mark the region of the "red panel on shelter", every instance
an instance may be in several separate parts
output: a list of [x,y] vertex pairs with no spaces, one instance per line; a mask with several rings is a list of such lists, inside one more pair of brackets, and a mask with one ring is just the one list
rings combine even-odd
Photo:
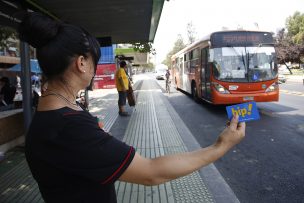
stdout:
[[94,80],[94,88],[97,89],[108,89],[115,88],[115,77],[114,79],[116,68],[116,64],[98,64],[97,67],[96,74]]

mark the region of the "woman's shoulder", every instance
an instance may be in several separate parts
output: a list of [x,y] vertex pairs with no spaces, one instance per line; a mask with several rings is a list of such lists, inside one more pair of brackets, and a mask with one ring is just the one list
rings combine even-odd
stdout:
[[63,117],[78,116],[87,116],[88,112],[87,112],[83,110],[76,110],[69,107],[61,107],[63,108],[51,109],[46,109],[40,110],[38,109],[35,114],[43,116],[43,115],[48,116],[55,116],[55,115]]
[[74,126],[78,126],[80,124],[86,123],[90,123],[93,121],[93,117],[88,112],[80,110],[78,111],[68,107],[64,107],[59,109],[40,111],[36,111],[33,120],[36,125],[45,125],[41,123],[48,123],[48,125],[53,126],[63,126],[69,124]]

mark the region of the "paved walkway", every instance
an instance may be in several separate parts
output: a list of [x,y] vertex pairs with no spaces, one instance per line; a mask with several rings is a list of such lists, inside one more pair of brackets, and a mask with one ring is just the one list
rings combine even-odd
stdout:
[[[137,152],[143,156],[152,158],[163,155],[184,152],[199,148],[198,144],[170,104],[162,90],[154,80],[137,81],[134,86],[136,90],[137,104],[135,108],[127,108],[131,115],[130,117],[118,117],[117,98],[117,93],[115,89],[101,90],[90,92],[90,111],[95,115],[100,117],[104,123],[104,130],[112,132],[116,136],[136,148]],[[127,203],[140,202],[190,202],[239,202],[234,194],[213,165],[213,163],[203,169],[181,178],[156,186],[145,186],[127,183],[118,181],[115,185],[117,193],[118,202]],[[27,165],[24,158],[10,170],[2,174],[0,169],[0,203],[13,202],[43,202],[39,193],[38,188],[30,173]],[[124,128],[118,127],[123,123],[125,124]]]
[[[175,153],[186,152],[187,150],[163,101],[160,89],[156,89],[149,87],[150,83],[144,83],[142,89],[138,93],[136,110],[133,112],[123,139],[128,144],[134,146],[141,155],[147,157],[152,158]],[[147,187],[140,185],[118,182],[116,185],[119,202],[213,202],[212,196],[205,185],[198,172],[196,172],[188,176],[157,186],[151,187]]]

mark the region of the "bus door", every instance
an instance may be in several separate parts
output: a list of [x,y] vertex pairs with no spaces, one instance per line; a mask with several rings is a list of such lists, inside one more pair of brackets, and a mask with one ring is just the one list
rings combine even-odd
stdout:
[[184,55],[183,66],[183,90],[189,93],[191,93],[191,85],[189,80],[190,68],[190,59],[186,60],[186,55]]
[[183,87],[184,83],[183,81],[184,79],[184,64],[183,57],[180,57],[179,60],[179,65],[178,63],[179,67],[179,72],[180,84],[180,88],[183,89],[184,89],[184,85]]
[[207,84],[207,78],[206,76],[208,72],[208,57],[207,50],[208,52],[207,48],[201,50],[201,72],[200,70],[201,74],[201,92],[202,98],[208,99],[207,98],[207,87],[206,82]]
[[209,50],[208,48],[203,49],[205,50],[205,65],[206,63],[205,68],[205,92],[206,98],[208,101],[212,101],[211,83],[211,76],[212,72],[211,74],[212,63],[210,63],[208,62]]

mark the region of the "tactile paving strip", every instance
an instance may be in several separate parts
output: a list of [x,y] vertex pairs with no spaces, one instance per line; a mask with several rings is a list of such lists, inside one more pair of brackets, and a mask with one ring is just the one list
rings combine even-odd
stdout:
[[[151,82],[145,81],[142,86],[142,89],[138,93],[136,110],[133,113],[128,125],[123,141],[130,145],[134,146],[141,155],[147,157],[152,158],[163,155],[177,153],[186,152],[187,150],[163,101],[160,90],[150,86]],[[149,187],[140,185],[120,182],[116,183],[117,196],[118,202],[187,202],[191,203],[196,202],[215,202],[197,171],[189,175],[166,183],[158,186]]]

